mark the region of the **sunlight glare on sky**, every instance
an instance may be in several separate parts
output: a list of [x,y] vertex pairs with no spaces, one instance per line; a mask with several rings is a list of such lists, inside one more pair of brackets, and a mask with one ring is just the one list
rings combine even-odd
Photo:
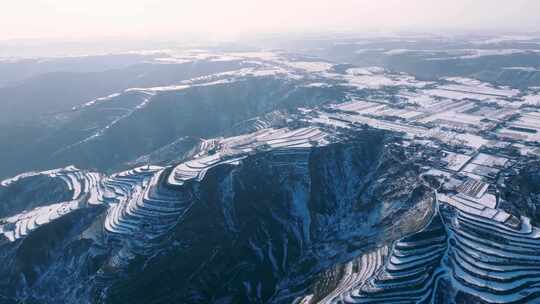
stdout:
[[132,37],[164,36],[185,33],[207,33],[218,36],[225,36],[261,32],[280,32],[334,30],[411,29],[427,30],[436,29],[475,29],[540,31],[540,0],[517,0],[509,1],[487,0],[398,0],[275,0],[271,1],[247,0],[212,1],[207,0],[18,0],[4,2],[0,15],[0,40],[26,38],[91,38],[122,35]]

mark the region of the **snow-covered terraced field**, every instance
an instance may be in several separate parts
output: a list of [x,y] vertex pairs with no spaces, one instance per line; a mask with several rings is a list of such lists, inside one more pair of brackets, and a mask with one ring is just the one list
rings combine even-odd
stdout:
[[216,166],[226,164],[237,164],[258,149],[270,152],[270,159],[273,166],[294,165],[306,167],[311,146],[328,144],[327,134],[318,128],[311,127],[295,129],[266,129],[253,133],[234,137],[203,140],[198,148],[199,152],[190,160],[181,163],[174,167],[144,166],[117,173],[107,177],[97,173],[79,170],[73,167],[41,172],[33,172],[20,175],[2,182],[3,188],[28,178],[40,175],[61,179],[72,194],[72,201],[62,202],[53,202],[2,220],[0,231],[11,242],[28,235],[32,231],[77,209],[106,206],[107,210],[103,222],[103,230],[111,240],[119,241],[139,253],[150,252],[154,243],[178,222],[195,201],[193,194],[184,183],[191,180],[201,181],[208,170]]
[[3,224],[0,225],[0,229],[3,233],[11,242],[25,236],[30,232],[67,214],[75,210],[83,208],[91,208],[98,205],[107,204],[118,204],[125,203],[130,196],[135,184],[143,182],[148,177],[149,173],[156,172],[161,167],[151,167],[137,168],[124,172],[113,175],[109,178],[105,178],[100,174],[93,172],[82,171],[71,166],[66,168],[48,171],[34,173],[22,174],[4,183],[4,187],[9,187],[12,183],[27,178],[40,175],[47,176],[51,178],[58,178],[65,182],[68,190],[72,193],[72,200],[70,201],[53,203],[35,208],[24,212],[14,216],[3,219]]
[[192,180],[202,180],[209,169],[221,164],[237,164],[251,153],[261,148],[265,150],[272,151],[285,149],[286,150],[302,148],[309,148],[315,145],[324,145],[330,143],[326,140],[327,134],[318,128],[313,127],[291,130],[286,128],[280,129],[266,129],[250,134],[225,139],[219,143],[220,148],[219,152],[202,154],[196,158],[180,164],[175,167],[169,176],[167,182],[172,185],[182,185],[186,182]]
[[513,97],[519,95],[519,90],[506,87],[501,87],[497,88],[490,84],[473,79],[457,77],[451,78],[446,78],[446,80],[457,83],[455,84],[450,84],[442,86],[439,88],[450,91],[469,93],[491,96],[498,97]]
[[18,214],[14,216],[3,219],[3,223],[0,227],[0,231],[8,240],[12,242],[27,236],[33,231],[51,222],[80,208],[79,201],[69,201],[67,202],[57,203],[46,206],[36,208],[32,210]]
[[456,288],[476,296],[489,303],[536,303],[540,298],[540,259],[538,255],[540,248],[540,231],[531,225],[528,218],[521,218],[521,227],[515,228],[503,224],[499,218],[490,219],[464,209],[459,209],[448,216],[449,243],[445,265],[452,283]]
[[439,266],[445,251],[447,241],[443,226],[437,215],[428,226],[418,233],[401,239],[394,244],[383,267],[358,286],[349,290],[338,300],[331,303],[429,303],[433,296],[438,280],[445,272]]
[[[136,180],[128,175],[121,178],[128,181],[122,190],[123,197],[120,201],[111,204],[104,222],[104,228],[115,239],[126,241],[132,240],[131,244],[136,244],[131,248],[142,254],[150,249],[154,241],[173,227],[194,202],[190,193],[180,188],[174,188],[167,185],[165,176],[167,173],[166,169],[152,172],[145,172],[145,176],[138,175]],[[116,184],[119,180],[113,179],[112,184]]]
[[462,291],[480,299],[486,303],[537,303],[540,299],[540,259],[537,254],[540,249],[540,230],[532,225],[528,218],[522,218],[520,227],[514,228],[504,224],[503,219],[490,219],[479,213],[460,206],[443,205],[430,224],[420,231],[397,241],[391,247],[387,258],[376,251],[362,256],[361,263],[351,262],[347,264],[343,276],[335,289],[316,303],[437,303],[437,289],[450,284],[453,292]]
[[16,182],[23,179],[35,176],[40,176],[57,177],[57,176],[65,180],[70,185],[72,177],[65,177],[65,175],[69,175],[72,173],[77,175],[78,169],[73,166],[67,166],[69,167],[55,169],[51,170],[36,172],[30,172],[22,173],[14,177],[6,179],[0,182],[0,186],[7,187]]
[[102,190],[99,185],[102,175],[94,172],[81,171],[73,166],[69,167],[39,172],[34,172],[24,173],[3,181],[0,185],[7,188],[17,183],[22,183],[31,178],[39,176],[46,177],[50,179],[60,179],[65,183],[67,190],[71,195],[71,200],[63,202],[49,202],[49,204],[33,208],[16,215],[2,219],[2,223],[0,223],[0,230],[8,240],[13,241],[24,237],[34,230],[59,218],[75,210],[93,205],[98,205],[102,203],[101,196]]
[[320,303],[345,303],[353,301],[353,297],[357,294],[357,288],[360,288],[362,284],[376,273],[384,264],[388,254],[388,247],[384,246],[373,251],[362,255],[358,260],[352,261],[345,265],[344,273],[337,287],[333,291],[320,301]]

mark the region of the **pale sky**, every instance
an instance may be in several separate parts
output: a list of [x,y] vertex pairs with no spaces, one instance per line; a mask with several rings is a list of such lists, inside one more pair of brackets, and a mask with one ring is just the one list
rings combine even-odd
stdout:
[[215,36],[230,36],[260,32],[280,32],[334,30],[397,30],[401,29],[412,30],[462,29],[515,30],[540,31],[540,0],[211,0],[3,0],[0,12],[0,40],[26,38],[54,39],[75,38],[95,38],[121,36],[134,38],[163,37],[185,33],[208,33]]

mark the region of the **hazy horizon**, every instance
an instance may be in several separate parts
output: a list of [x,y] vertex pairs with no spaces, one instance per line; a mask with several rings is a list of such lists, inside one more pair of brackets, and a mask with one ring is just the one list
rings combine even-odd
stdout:
[[460,0],[443,3],[425,0],[402,1],[390,0],[368,1],[364,0],[316,1],[301,0],[292,2],[281,0],[261,3],[256,1],[238,0],[219,2],[204,0],[195,1],[151,0],[82,1],[64,0],[29,0],[6,3],[0,14],[0,40],[81,40],[120,37],[127,39],[161,39],[184,36],[213,39],[234,39],[241,36],[259,33],[278,33],[332,31],[385,31],[408,30],[423,31],[472,30],[495,31],[540,31],[540,19],[536,15],[540,8],[540,2],[532,0],[500,1],[477,0],[473,1]]

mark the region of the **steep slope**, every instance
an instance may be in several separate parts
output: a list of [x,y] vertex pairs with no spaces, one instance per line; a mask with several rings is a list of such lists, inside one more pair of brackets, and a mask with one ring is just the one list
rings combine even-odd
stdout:
[[540,225],[540,163],[536,160],[521,164],[520,166],[509,172],[502,192],[504,200],[505,206],[509,211],[518,216],[526,216],[531,219],[532,224],[536,226]]
[[[360,140],[339,139],[342,135],[311,128],[301,128],[296,130],[276,129],[221,140],[203,150],[191,160],[169,168],[143,167],[106,177],[70,169],[40,174],[59,176],[77,193],[63,202],[49,202],[3,219],[1,228],[5,239],[2,246],[3,259],[7,262],[3,266],[2,297],[48,302],[160,303],[180,301],[186,303],[215,302],[288,302],[308,287],[313,275],[331,264],[356,254],[381,238],[393,239],[423,223],[421,218],[410,219],[407,215],[416,210],[427,215],[433,203],[431,191],[420,184],[416,166],[406,161],[398,168],[392,165],[400,153],[385,146],[390,135],[386,132],[370,130],[359,131]],[[406,188],[390,190],[380,180],[399,178]],[[17,180],[4,182],[2,187],[8,189],[17,183],[31,182],[34,177],[22,176]],[[385,230],[385,221],[399,222],[402,229]],[[62,277],[68,271],[69,278]]]
[[[449,196],[443,193],[438,193],[438,208],[429,225],[415,233],[380,247],[375,251],[363,254],[343,266],[342,271],[327,274],[325,278],[332,274],[338,283],[322,288],[323,279],[314,285],[314,294],[297,299],[297,303],[537,303],[540,298],[540,273],[538,269],[538,258],[536,253],[540,246],[540,232],[527,216],[516,217],[500,209],[493,208],[477,203],[470,197],[461,193]],[[528,208],[521,205],[520,210],[527,212]]]
[[[285,80],[271,77],[250,78],[230,83],[217,84],[208,86],[162,91],[130,91],[118,96],[112,96],[75,112],[62,114],[58,125],[53,129],[36,129],[37,135],[33,131],[22,134],[22,144],[13,143],[10,137],[6,138],[6,146],[18,148],[4,150],[2,157],[13,161],[2,163],[1,174],[17,173],[23,170],[38,169],[73,164],[83,168],[97,168],[101,170],[112,170],[127,162],[166,146],[185,136],[195,138],[209,138],[221,135],[238,123],[253,117],[278,109],[291,109],[297,106],[308,105],[316,105],[339,97],[341,93],[326,89],[316,88],[304,88]],[[34,137],[30,142],[24,142],[24,136]],[[186,151],[193,147],[186,146]],[[183,151],[176,151],[178,155]]]
[[[171,85],[185,80],[217,73],[230,71],[249,66],[238,61],[230,61],[212,62],[206,61],[175,64],[158,64],[154,62],[146,62],[140,61],[128,66],[92,72],[64,71],[59,67],[60,71],[42,74],[24,80],[10,86],[0,87],[0,95],[2,99],[0,106],[0,120],[3,124],[22,123],[27,123],[46,115],[51,115],[69,110],[74,106],[78,106],[90,100],[122,91],[126,89],[137,87],[151,87]],[[105,66],[107,58],[103,58],[103,63],[97,66]]]

